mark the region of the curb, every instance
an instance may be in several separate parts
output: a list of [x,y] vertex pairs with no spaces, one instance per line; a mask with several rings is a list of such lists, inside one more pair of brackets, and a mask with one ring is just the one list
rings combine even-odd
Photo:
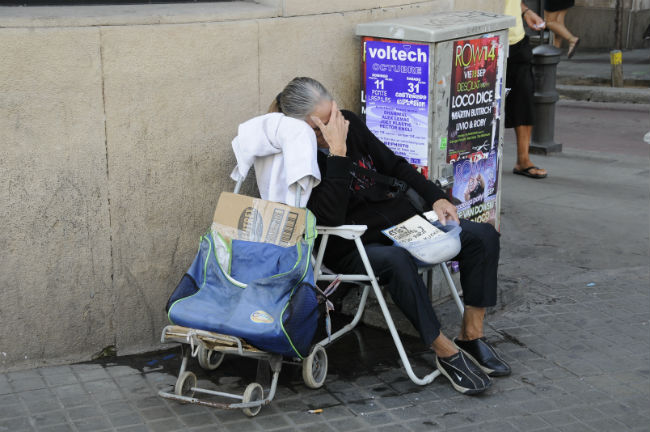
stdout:
[[595,102],[616,102],[629,103],[650,104],[650,88],[632,88],[624,87],[618,88],[599,86],[563,85],[555,85],[560,96],[570,99],[577,100],[583,100]]

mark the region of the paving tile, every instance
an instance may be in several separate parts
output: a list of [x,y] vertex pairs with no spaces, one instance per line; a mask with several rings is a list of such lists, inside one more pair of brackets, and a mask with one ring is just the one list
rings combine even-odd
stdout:
[[142,373],[137,369],[129,366],[121,365],[110,365],[105,370],[113,377],[118,377],[127,375],[138,374]]
[[63,372],[58,374],[48,375],[44,376],[44,379],[48,387],[53,387],[78,384],[78,378],[70,371],[68,372]]
[[394,396],[382,397],[375,399],[376,403],[383,407],[388,409],[397,408],[402,408],[409,407],[414,405],[411,399],[401,395],[399,396]]
[[131,404],[125,400],[119,400],[113,401],[104,402],[99,405],[104,412],[108,415],[120,414],[134,412],[137,408],[135,404]]
[[6,374],[0,374],[0,396],[13,393],[14,391],[12,387]]
[[362,429],[365,427],[362,421],[354,417],[345,418],[336,420],[328,421],[328,424],[337,431],[352,431]]
[[516,429],[522,431],[530,431],[544,428],[550,426],[550,424],[537,415],[528,414],[526,415],[521,415],[513,417],[508,419],[508,423],[512,425]]
[[109,421],[113,427],[118,428],[127,426],[143,424],[145,419],[138,413],[134,412],[129,412],[127,413],[113,414],[108,416]]
[[388,424],[396,422],[396,420],[390,414],[388,410],[383,410],[360,415],[358,418],[367,424],[371,426],[375,426]]
[[41,376],[46,377],[51,377],[51,376],[71,374],[72,372],[72,367],[68,365],[62,365],[58,366],[53,366],[37,368],[36,370]]
[[129,426],[123,427],[116,429],[117,431],[122,432],[150,432],[149,426],[145,425],[132,425],[134,426]]
[[167,419],[148,422],[145,424],[150,432],[168,432],[187,429],[182,424],[177,418],[171,418]]
[[540,399],[536,401],[523,402],[518,406],[526,412],[533,413],[538,413],[549,412],[557,410],[557,406],[552,400],[546,399]]
[[28,403],[39,403],[47,400],[51,400],[55,398],[53,392],[48,388],[44,388],[42,389],[38,389],[19,392],[17,395],[24,401]]
[[426,432],[439,431],[444,430],[442,425],[436,422],[435,420],[420,419],[405,423],[408,430],[416,432]]
[[62,424],[58,425],[42,427],[38,428],[38,432],[76,432],[76,430],[71,424],[67,423],[66,424]]
[[125,394],[129,394],[129,397],[133,398],[139,396],[137,395],[148,396],[153,393],[153,389],[149,385],[145,378],[140,375],[135,375],[131,374],[117,377],[113,379],[117,385]]
[[57,411],[53,411],[45,413],[34,414],[30,416],[30,418],[34,426],[39,427],[63,424],[67,423],[67,419],[66,412],[62,410]]
[[85,400],[88,398],[88,394],[84,388],[79,384],[74,384],[70,385],[67,385],[56,387],[53,390],[58,398],[62,399],[71,398],[76,398],[81,400]]
[[269,407],[265,407],[265,412],[270,408],[274,409],[280,412],[288,413],[295,412],[303,412],[312,409],[325,408],[334,405],[340,404],[340,401],[329,394],[323,394],[312,399],[306,398],[292,398],[275,401],[277,400],[272,401]]
[[76,374],[85,374],[92,373],[98,370],[104,370],[103,364],[87,362],[89,363],[80,363],[69,365]]
[[[650,426],[650,410],[646,410],[645,415],[637,413],[627,415],[619,416],[614,417],[613,419],[623,424],[627,427],[631,429],[644,427],[649,428]],[[646,397],[646,401],[648,400]]]
[[74,421],[86,418],[102,416],[104,413],[102,409],[97,405],[88,405],[75,407],[67,409],[67,414],[70,419]]
[[259,426],[264,430],[270,430],[278,428],[291,426],[292,422],[284,415],[273,415],[275,416],[255,417],[255,423]]
[[[231,422],[223,426],[224,430],[232,432],[252,431],[265,430],[259,426],[254,420],[246,419],[244,420],[240,420],[235,422]],[[239,411],[240,419],[244,416]]]
[[[118,402],[120,403],[131,404],[135,407],[144,409],[145,408],[159,407],[163,406],[167,406],[166,399],[156,396],[151,396],[149,397],[136,399],[132,401],[126,399]],[[177,402],[173,401],[168,401],[172,404],[177,404]]]
[[519,430],[515,428],[507,422],[501,421],[492,421],[488,422],[482,423],[476,426],[483,432],[519,432]]
[[593,429],[593,430],[601,432],[607,432],[624,430],[626,426],[616,420],[611,418],[603,418],[596,421],[586,421],[585,424]]
[[353,414],[347,407],[340,405],[324,409],[322,413],[320,414],[326,421],[330,422],[337,419],[349,417]]
[[375,399],[370,399],[365,401],[352,401],[345,404],[346,408],[348,409],[356,415],[360,415],[378,411],[385,409],[386,408]]
[[27,415],[27,411],[25,407],[20,403],[14,403],[12,404],[0,405],[0,419],[7,419],[15,417],[22,417]]
[[106,401],[123,399],[123,395],[120,391],[118,387],[112,379],[107,379],[103,380],[99,380],[84,382],[83,386],[95,401],[102,402]]
[[[216,409],[213,414],[219,421],[224,424],[237,423],[241,422],[242,418],[243,418],[243,414],[241,410],[224,410]],[[266,407],[262,407],[261,411],[264,411]]]
[[31,425],[28,417],[15,417],[8,419],[0,419],[0,431],[18,432],[19,431],[32,431],[34,430]]
[[310,413],[306,411],[299,412],[294,412],[286,413],[286,417],[295,425],[299,426],[316,423],[320,423],[326,421],[321,413]]
[[140,410],[140,414],[145,420],[150,421],[159,420],[159,419],[175,417],[174,412],[166,406],[160,406],[162,407],[147,408]]
[[[316,423],[299,429],[300,432],[340,432],[340,430],[335,429],[331,426],[329,424],[323,423]],[[294,432],[290,429],[289,430],[290,432]]]
[[74,421],[75,426],[79,432],[88,432],[103,431],[112,429],[112,426],[110,422],[107,418],[102,416],[102,417],[85,418]]
[[592,432],[593,430],[592,428],[583,423],[582,423],[576,422],[578,423],[572,423],[558,427],[558,430],[562,432]]
[[78,376],[80,381],[85,382],[102,380],[106,380],[110,378],[110,376],[106,370],[102,367],[87,367],[89,368],[74,367],[73,369],[75,374]]
[[411,429],[408,429],[405,425],[399,424],[391,424],[393,425],[388,425],[380,427],[377,427],[375,430],[379,432],[407,432]]

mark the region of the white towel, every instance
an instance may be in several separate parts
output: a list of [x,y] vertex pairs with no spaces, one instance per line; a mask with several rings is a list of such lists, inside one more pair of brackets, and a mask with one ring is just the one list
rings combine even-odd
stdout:
[[[251,168],[254,164],[258,187],[262,199],[284,203],[288,205],[305,207],[313,188],[319,184],[321,177],[317,162],[317,150],[315,133],[306,122],[286,116],[280,113],[269,113],[249,120],[239,125],[237,137],[231,143],[238,163],[230,177],[236,181],[245,178]],[[300,202],[296,204],[296,194],[300,192]]]

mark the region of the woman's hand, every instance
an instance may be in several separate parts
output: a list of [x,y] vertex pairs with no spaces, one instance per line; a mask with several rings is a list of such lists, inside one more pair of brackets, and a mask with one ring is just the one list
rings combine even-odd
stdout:
[[433,210],[438,217],[442,225],[446,225],[447,220],[453,220],[457,223],[460,223],[456,207],[446,199],[440,199],[435,201],[433,205]]
[[349,125],[349,121],[344,118],[335,101],[332,102],[330,120],[325,124],[316,116],[311,116],[311,119],[321,132],[322,135],[329,148],[331,154],[337,156],[346,156],[347,149],[346,142]]

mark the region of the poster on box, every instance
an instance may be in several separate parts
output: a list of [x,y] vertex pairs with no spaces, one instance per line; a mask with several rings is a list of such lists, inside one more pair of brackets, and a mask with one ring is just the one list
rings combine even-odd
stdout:
[[452,161],[454,169],[454,184],[452,189],[453,201],[456,203],[459,217],[478,222],[486,222],[495,223],[496,209],[496,197],[498,177],[498,160],[496,150],[488,153],[477,152],[460,159]]
[[412,164],[424,170],[426,176],[428,156],[429,62],[429,45],[366,37],[363,40],[363,66],[364,92],[362,96],[366,124],[372,132],[396,154],[403,157]]
[[499,58],[502,50],[499,45],[499,37],[486,35],[486,37],[468,40],[456,40],[453,46],[450,103],[447,143],[447,150],[448,160],[455,155],[465,155],[478,152],[489,152],[498,146],[498,118],[502,77]]

